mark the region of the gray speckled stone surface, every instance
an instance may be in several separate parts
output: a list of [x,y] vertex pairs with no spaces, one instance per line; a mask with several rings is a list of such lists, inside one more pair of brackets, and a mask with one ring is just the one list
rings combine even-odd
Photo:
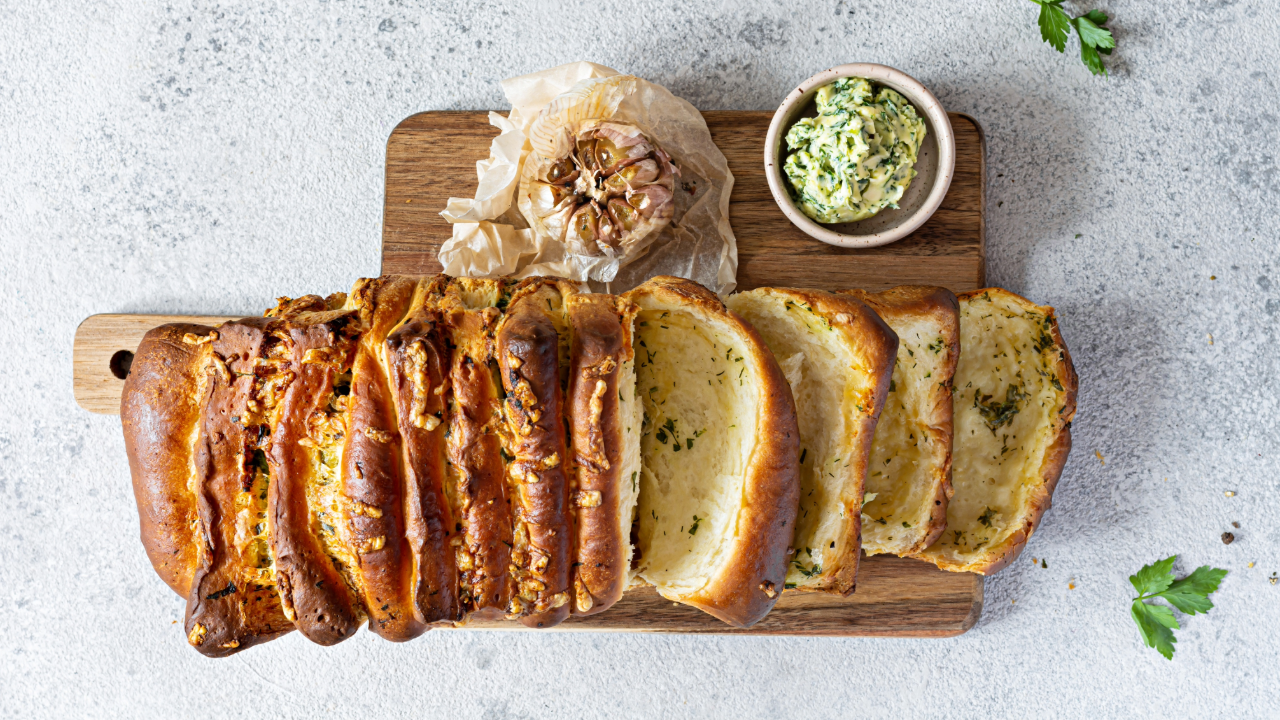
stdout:
[[[18,2],[0,0],[0,282],[10,316],[2,332],[10,380],[0,433],[0,715],[113,717],[329,716],[567,717],[1146,716],[1170,702],[1177,717],[1280,716],[1280,587],[1267,582],[1280,568],[1280,220],[1280,11],[1270,0],[1164,1],[1104,0],[1120,41],[1109,80],[1092,78],[1075,57],[1056,54],[1037,37],[1034,6],[1017,0],[787,3],[629,3],[616,15],[584,2],[541,11],[537,2],[451,2],[416,10],[399,3]],[[79,410],[71,396],[71,340],[78,321],[98,312],[257,313],[277,295],[345,290],[355,277],[378,273],[384,142],[399,119],[419,110],[504,107],[499,79],[584,58],[662,82],[701,108],[772,109],[797,81],[838,61],[877,61],[901,68],[930,86],[948,109],[973,114],[988,133],[990,281],[1057,307],[1082,380],[1074,450],[1047,518],[1020,561],[987,583],[987,609],[975,630],[951,640],[775,639],[437,632],[400,647],[366,633],[334,649],[314,647],[296,634],[224,661],[207,661],[185,646],[178,621],[184,606],[152,573],[139,544],[119,421]],[[1142,647],[1128,612],[1128,575],[1147,562],[1177,552],[1181,573],[1208,563],[1230,569],[1209,615],[1186,618],[1173,663]],[[1218,538],[1239,521],[1230,547]]]

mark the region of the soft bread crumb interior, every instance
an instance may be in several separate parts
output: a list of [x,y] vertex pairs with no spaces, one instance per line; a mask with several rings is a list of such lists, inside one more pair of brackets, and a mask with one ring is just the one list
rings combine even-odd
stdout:
[[728,562],[744,491],[744,475],[755,444],[758,411],[757,374],[733,327],[714,317],[697,317],[679,306],[667,305],[649,296],[636,299],[641,308],[636,325],[636,389],[643,405],[642,458],[638,504],[638,575],[669,598],[700,590]]
[[1066,397],[1052,363],[1058,351],[1049,333],[1047,316],[1033,308],[1023,307],[1011,299],[989,293],[960,301],[961,352],[955,378],[954,402],[953,497],[948,506],[948,526],[941,538],[926,553],[941,555],[958,564],[982,560],[984,551],[998,545],[1023,526],[1030,496],[1042,485],[1040,470],[1052,438],[1052,429]]
[[793,546],[795,550],[786,583],[800,587],[815,582],[840,554],[848,552],[851,517],[861,509],[862,479],[856,471],[855,454],[866,450],[854,446],[850,423],[862,413],[865,400],[873,390],[871,378],[840,332],[807,304],[782,293],[758,290],[731,296],[728,306],[754,326],[780,363],[795,400],[801,442],[800,501]]
[[470,310],[481,309],[497,306],[502,292],[502,287],[500,282],[493,280],[466,278],[458,278],[459,296],[465,308]]
[[883,553],[901,554],[914,551],[929,532],[934,496],[947,449],[934,442],[929,431],[929,410],[934,404],[932,393],[944,378],[943,366],[948,354],[943,334],[932,316],[886,319],[899,337],[899,347],[890,390],[876,429],[866,483],[867,498],[863,511],[863,548],[868,555]]
[[[623,362],[619,372],[618,383],[620,399],[619,411],[623,429],[622,463],[618,477],[620,482],[619,507],[620,538],[624,540],[626,548],[625,566],[627,574],[626,586],[630,586],[635,580],[635,572],[632,567],[635,548],[630,539],[636,517],[639,494],[641,466],[641,437],[644,410],[637,393],[636,361],[634,356]],[[633,327],[626,332],[634,333],[634,319],[632,319]]]

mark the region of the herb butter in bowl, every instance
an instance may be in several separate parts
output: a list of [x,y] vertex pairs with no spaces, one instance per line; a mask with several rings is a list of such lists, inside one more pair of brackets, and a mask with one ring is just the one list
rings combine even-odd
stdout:
[[765,146],[766,175],[774,198],[792,223],[814,238],[833,245],[848,247],[875,247],[899,240],[921,226],[942,203],[954,171],[954,140],[948,118],[935,98],[914,79],[884,65],[849,63],[815,75],[790,94],[772,118]]

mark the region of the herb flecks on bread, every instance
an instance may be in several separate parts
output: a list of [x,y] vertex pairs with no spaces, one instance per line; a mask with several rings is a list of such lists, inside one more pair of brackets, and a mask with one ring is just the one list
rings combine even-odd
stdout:
[[639,577],[673,601],[694,605],[734,626],[750,626],[769,612],[784,585],[797,509],[799,437],[795,406],[781,368],[756,331],[705,288],[684,279],[658,276],[625,295],[641,309],[637,321],[637,389],[644,403],[637,553]]
[[888,392],[897,344],[893,331],[863,302],[850,297],[809,290],[762,288],[731,296],[729,306],[755,326],[781,364],[796,403],[801,441],[799,513],[796,522],[786,588],[846,594],[854,590],[861,546],[863,493],[873,435]]
[[1017,558],[1045,512],[1071,446],[1070,426],[1074,417],[1077,377],[1052,308],[1037,306],[1018,295],[996,288],[960,294],[960,356],[953,389],[954,435],[952,478],[954,493],[949,504],[946,531],[920,555],[944,569],[992,574]]
[[867,496],[864,504],[863,549],[869,555],[886,553],[904,556],[920,552],[940,536],[946,525],[947,504],[951,494],[952,407],[951,384],[960,352],[958,303],[954,294],[944,288],[927,286],[901,286],[883,292],[845,291],[869,304],[900,337],[888,398],[876,429],[867,481]]

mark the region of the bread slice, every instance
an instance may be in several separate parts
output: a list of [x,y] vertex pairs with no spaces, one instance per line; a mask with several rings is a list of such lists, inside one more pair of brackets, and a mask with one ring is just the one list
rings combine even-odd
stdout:
[[[254,530],[266,522],[267,461],[259,446],[259,425],[237,422],[246,412],[254,357],[261,346],[261,319],[217,327],[184,324],[164,325],[148,332],[138,347],[122,397],[121,417],[139,513],[142,543],[158,574],[187,601],[185,628],[189,642],[204,654],[218,658],[278,637],[295,628],[285,615],[275,585],[265,533]],[[233,349],[244,352],[243,359],[225,360]]]
[[[387,340],[412,308],[419,285],[418,280],[397,275],[358,281],[349,296],[347,305],[359,313],[362,332],[355,346],[342,460],[340,495],[332,513],[343,527],[343,545],[349,548],[361,603],[368,617],[370,630],[387,639],[400,642],[417,637],[427,630],[430,619],[421,610],[421,602],[433,602],[421,586],[418,577],[424,559],[415,537],[419,532],[422,486],[407,483],[412,469],[404,464],[405,447],[418,431],[412,389],[404,405],[404,384],[397,383],[395,345]],[[413,377],[409,382],[421,399],[420,414],[440,412],[442,403],[434,390],[443,385],[441,359],[424,344],[419,348],[407,347]],[[432,463],[436,482],[443,477],[437,463]],[[436,544],[430,551],[444,551],[443,544]]]
[[503,387],[497,368],[495,333],[513,287],[500,280],[449,279],[434,300],[448,337],[449,381],[444,436],[448,459],[444,489],[452,521],[447,528],[456,570],[461,617],[455,618],[496,619],[507,615],[513,593],[509,574],[512,524],[503,441],[505,423],[502,412]]
[[[408,562],[402,567],[407,592],[394,611],[410,613],[417,623],[427,626],[448,625],[461,619],[463,610],[459,594],[459,580],[452,542],[457,521],[448,500],[445,435],[450,426],[447,418],[451,365],[450,331],[440,304],[448,279],[441,275],[419,283],[405,319],[388,335],[384,343],[389,386],[393,398],[403,474],[403,520]],[[350,507],[359,516],[381,515],[381,506],[364,503]],[[377,604],[377,612],[392,611]]]
[[192,324],[169,324],[150,330],[139,344],[122,392],[121,419],[139,516],[141,541],[156,572],[179,596],[187,598],[205,541],[200,536],[194,459],[209,378],[206,368],[210,361],[211,340],[219,336],[215,327]]
[[[351,544],[350,528],[342,521],[345,479],[329,463],[350,459],[344,444],[355,406],[354,395],[342,410],[333,405],[357,351],[359,314],[349,307],[330,309],[315,296],[306,296],[284,305],[266,327],[260,355],[248,371],[254,375],[246,414],[241,414],[241,422],[261,422],[270,429],[269,442],[263,445],[269,469],[267,531],[277,586],[287,616],[310,641],[332,646],[352,636],[366,618],[360,599],[364,589],[358,549]],[[335,419],[342,423],[342,429],[330,423]]]
[[510,567],[513,595],[508,616],[532,627],[549,627],[560,623],[570,615],[570,566],[574,562],[567,445],[565,388],[561,380],[561,345],[568,346],[567,325],[563,309],[564,296],[573,292],[571,284],[551,278],[529,278],[516,287],[496,334],[496,352],[506,397],[502,403],[506,422],[502,438],[507,454],[513,458],[508,467],[508,491],[512,509]]
[[864,303],[851,297],[810,290],[761,288],[729,297],[728,306],[755,327],[781,365],[795,400],[801,441],[799,508],[786,587],[846,595],[854,590],[861,546],[863,492],[874,431],[890,386],[898,340],[893,331]]
[[958,304],[955,295],[945,288],[925,286],[901,286],[877,294],[853,289],[845,292],[869,304],[896,333],[900,341],[890,391],[876,430],[866,487],[867,497],[864,507],[863,548],[867,555],[884,554],[907,556],[920,552],[940,536],[946,525],[947,504],[951,495],[952,411],[952,382],[960,352]]
[[629,583],[632,554],[631,531],[635,517],[639,485],[642,406],[637,396],[633,336],[636,306],[620,297],[603,294],[572,294],[563,298],[570,339],[570,372],[567,391],[568,420],[573,469],[570,479],[570,493],[575,509],[575,562],[572,569],[573,615],[592,615],[610,608],[622,595]]
[[961,352],[954,380],[954,437],[952,479],[954,494],[948,506],[946,531],[920,555],[947,570],[993,574],[1017,558],[1047,509],[1071,446],[1070,426],[1075,414],[1078,380],[1052,308],[1039,306],[1017,295],[996,287],[959,295]]
[[734,626],[751,626],[771,610],[784,584],[797,511],[799,439],[795,407],[785,378],[772,354],[753,328],[702,286],[681,278],[655,277],[624,296],[640,307],[636,329],[637,387],[644,409],[637,538],[638,576],[673,601],[693,605]]

